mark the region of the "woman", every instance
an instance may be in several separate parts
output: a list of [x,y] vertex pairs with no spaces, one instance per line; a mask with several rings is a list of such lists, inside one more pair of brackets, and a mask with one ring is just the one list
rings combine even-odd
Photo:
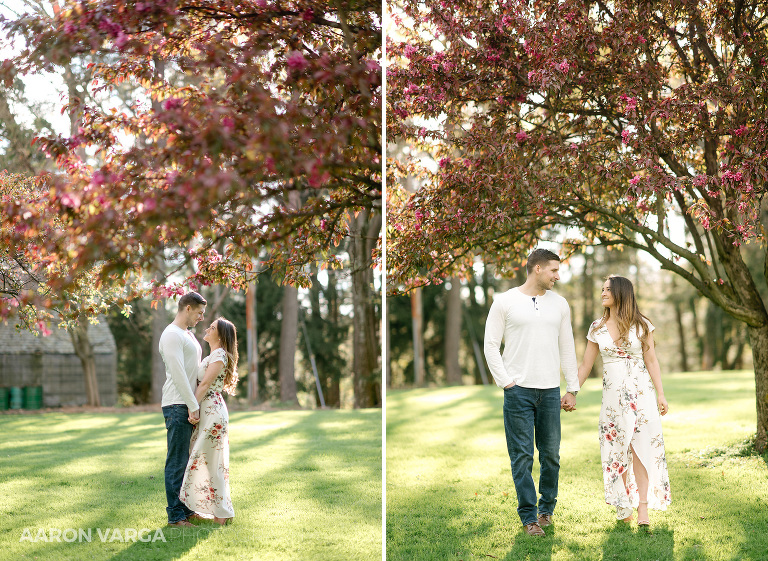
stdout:
[[616,507],[618,519],[628,522],[632,520],[633,507],[637,508],[638,526],[649,526],[648,507],[664,511],[670,502],[670,490],[660,416],[666,414],[669,408],[663,392],[659,365],[655,353],[651,322],[639,311],[631,282],[624,277],[610,276],[603,286],[601,293],[604,315],[590,326],[586,351],[578,372],[580,385],[585,382],[599,351],[604,363],[602,405],[599,420],[601,455],[606,503]]
[[235,325],[223,318],[217,318],[205,331],[204,341],[209,344],[211,352],[199,366],[198,378],[199,382],[195,394],[200,407],[200,419],[191,436],[190,455],[180,493],[181,501],[196,512],[213,515],[215,522],[225,525],[235,516],[230,496],[229,473],[228,411],[221,392],[225,391],[234,396],[238,378],[237,371],[238,351]]

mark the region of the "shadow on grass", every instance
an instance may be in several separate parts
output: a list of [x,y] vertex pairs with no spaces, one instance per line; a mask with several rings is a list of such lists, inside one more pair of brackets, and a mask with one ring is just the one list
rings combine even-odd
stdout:
[[550,561],[552,558],[552,553],[561,545],[562,541],[558,536],[557,525],[553,524],[552,526],[545,528],[546,537],[537,537],[529,536],[524,530],[522,525],[518,525],[518,533],[514,537],[514,543],[512,548],[504,558],[507,561],[518,561],[522,559],[527,559],[539,561]]
[[643,559],[674,559],[674,531],[664,524],[652,525],[651,529],[643,529],[617,520],[608,531],[602,546],[602,561],[635,561],[640,553]]
[[[407,500],[401,501],[393,510],[388,503],[387,546],[387,560],[392,561],[407,561],[425,558],[455,560],[483,557],[485,553],[473,551],[472,542],[479,538],[484,538],[493,531],[495,524],[486,519],[475,519],[467,520],[462,501],[458,499],[453,488],[440,486],[434,486],[418,492],[410,493]],[[393,516],[398,520],[393,524],[388,522]]]
[[[109,559],[113,561],[161,561],[181,558],[200,542],[208,538],[213,531],[224,531],[213,527],[179,528],[166,526],[159,528],[126,528],[114,520],[110,522],[102,521],[88,527],[77,529],[82,533],[75,539],[55,539],[48,541],[39,540],[29,544],[24,544],[23,551],[24,558],[43,559],[61,559],[76,560]],[[131,544],[125,547],[126,542]]]
[[[58,432],[47,429],[56,419],[41,419],[22,436],[15,435],[19,445],[6,446],[0,459],[0,469],[6,479],[25,479],[23,492],[9,514],[25,512],[41,501],[50,500],[58,493],[67,502],[56,507],[86,515],[80,526],[93,528],[94,544],[61,543],[63,558],[78,558],[68,554],[80,552],[87,558],[130,560],[174,559],[180,557],[214,531],[253,540],[254,528],[244,515],[228,528],[180,528],[161,527],[167,541],[125,543],[130,540],[101,543],[95,528],[126,528],[126,510],[137,504],[150,505],[150,524],[165,522],[165,496],[163,474],[166,432],[162,415],[150,413],[137,418],[96,416],[93,427],[66,429]],[[233,493],[236,511],[262,510],[269,501],[291,509],[284,493],[324,505],[322,511],[348,512],[362,523],[378,526],[379,550],[381,531],[381,496],[361,495],[360,490],[381,489],[381,446],[380,425],[361,415],[347,416],[331,410],[295,414],[234,412],[232,421],[245,427],[238,438],[236,430],[230,443],[232,472],[240,474],[240,497]],[[263,459],[254,460],[254,452],[279,444],[281,440],[287,441],[285,461],[274,462],[274,451],[264,451]],[[57,543],[34,543],[29,551],[34,556],[60,550]],[[88,474],[85,478],[65,467],[71,461],[85,466]],[[251,465],[261,461],[271,469],[256,473]],[[96,546],[101,549],[98,556],[85,556],[85,552]],[[327,471],[322,467],[329,462],[345,469]],[[331,542],[343,541],[348,537],[328,535]],[[130,471],[121,473],[120,465],[130,466]],[[347,420],[354,429],[346,430]],[[136,464],[137,454],[143,463]]]

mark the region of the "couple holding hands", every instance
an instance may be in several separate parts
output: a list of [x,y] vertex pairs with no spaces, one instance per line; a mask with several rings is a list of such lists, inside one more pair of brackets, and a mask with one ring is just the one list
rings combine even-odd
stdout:
[[192,526],[191,520],[212,520],[224,526],[235,516],[230,495],[229,472],[228,410],[222,396],[222,391],[234,395],[238,379],[237,370],[238,353],[235,325],[223,318],[218,318],[206,329],[204,339],[210,347],[210,354],[201,361],[202,349],[194,334],[189,330],[204,318],[207,302],[199,293],[190,292],[179,298],[177,314],[173,322],[167,326],[160,339],[159,347],[166,369],[166,379],[162,392],[162,407],[167,433],[167,453],[165,471],[168,523],[173,526]]
[[[648,508],[665,510],[670,501],[670,489],[660,417],[668,412],[652,335],[654,325],[639,311],[631,282],[624,277],[610,276],[602,287],[601,296],[605,314],[590,325],[587,336],[588,342],[582,363],[578,368],[568,302],[551,290],[559,277],[560,258],[550,250],[536,249],[527,257],[527,282],[495,297],[486,322],[484,353],[496,384],[505,390],[503,412],[507,445],[518,502],[518,512],[527,534],[545,537],[542,527],[551,525],[558,494],[559,452],[561,435],[560,410],[576,410],[576,395],[588,376],[599,352],[603,360],[603,387],[599,426],[600,449],[606,503],[616,507],[617,519],[630,523],[636,507],[639,526],[649,526]],[[532,474],[534,442],[539,453],[540,473],[538,502]],[[566,378],[567,392],[560,397],[560,369]],[[499,350],[504,339],[504,354]]]

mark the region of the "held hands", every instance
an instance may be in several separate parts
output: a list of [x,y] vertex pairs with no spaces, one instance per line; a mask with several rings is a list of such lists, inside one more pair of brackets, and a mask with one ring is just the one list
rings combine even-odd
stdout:
[[561,409],[565,410],[566,412],[570,412],[576,410],[576,397],[572,393],[568,392],[563,395],[561,399]]
[[657,397],[657,402],[659,411],[662,416],[666,415],[669,411],[669,407],[667,402],[663,394],[662,394]]
[[200,419],[199,418],[199,409],[189,414],[188,421],[193,425],[198,423]]

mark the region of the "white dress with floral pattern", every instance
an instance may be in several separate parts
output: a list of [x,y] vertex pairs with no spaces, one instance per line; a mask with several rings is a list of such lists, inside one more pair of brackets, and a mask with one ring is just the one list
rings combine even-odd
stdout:
[[180,496],[181,501],[190,508],[199,513],[211,514],[221,518],[229,518],[235,516],[230,495],[229,470],[228,411],[221,393],[223,389],[227,359],[224,349],[220,348],[215,350],[200,363],[198,375],[198,380],[202,380],[206,369],[211,362],[222,362],[224,367],[219,375],[211,384],[207,393],[200,404],[200,420],[193,431],[191,439],[190,456],[181,487]]
[[[632,448],[646,470],[649,478],[648,508],[664,510],[671,501],[670,489],[660,415],[658,409],[656,392],[644,361],[641,342],[638,338],[634,327],[630,328],[627,344],[617,346],[605,326],[592,332],[599,320],[592,323],[587,339],[598,344],[603,362],[603,382],[602,405],[599,420],[599,436],[606,503],[617,507],[617,518],[626,518],[637,507],[640,499],[632,468],[633,458]],[[627,477],[626,487],[622,477],[626,471]],[[655,329],[653,325],[648,324],[650,332]]]

